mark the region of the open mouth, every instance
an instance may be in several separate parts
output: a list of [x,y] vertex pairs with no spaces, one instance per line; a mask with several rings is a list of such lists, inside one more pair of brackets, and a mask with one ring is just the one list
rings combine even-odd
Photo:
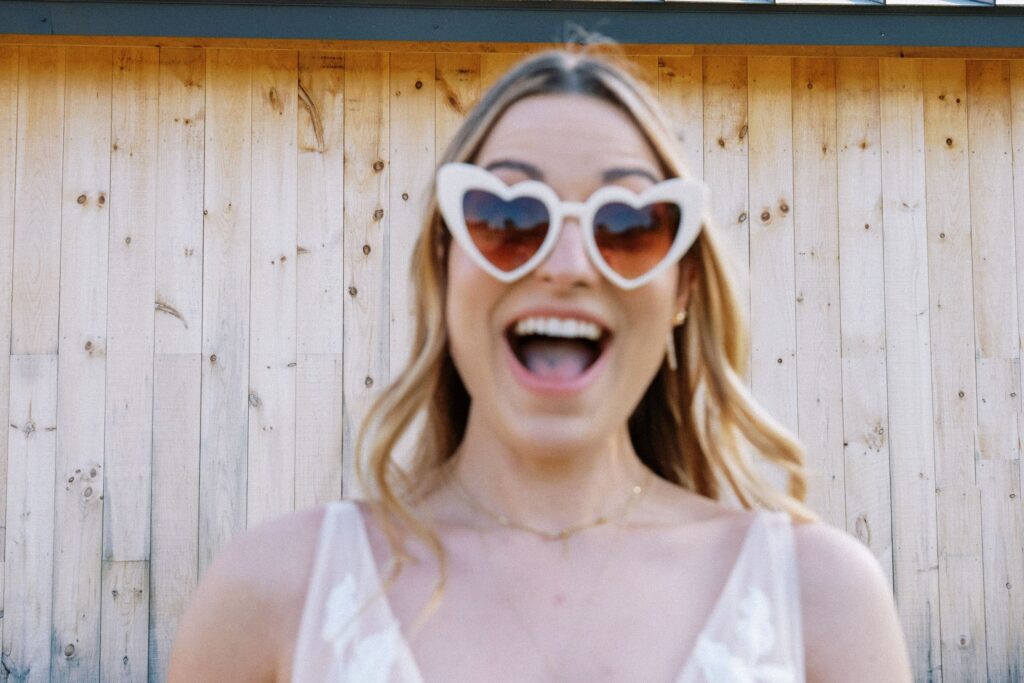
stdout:
[[548,317],[526,317],[515,322],[506,329],[506,337],[515,358],[529,373],[541,379],[551,381],[566,381],[578,378],[594,364],[606,348],[612,333],[593,322],[572,318]]

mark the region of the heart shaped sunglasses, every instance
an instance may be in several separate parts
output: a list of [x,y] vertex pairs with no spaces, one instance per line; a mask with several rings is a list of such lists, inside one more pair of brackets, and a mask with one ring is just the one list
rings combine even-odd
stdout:
[[601,187],[584,202],[563,202],[549,185],[532,179],[509,186],[491,172],[470,163],[448,163],[439,168],[436,186],[440,211],[449,231],[479,267],[502,282],[513,282],[536,268],[553,250],[566,218],[574,217],[580,222],[586,253],[603,276],[624,290],[644,286],[685,254],[699,233],[708,202],[708,189],[699,181],[677,178],[662,181],[638,194],[618,185]]

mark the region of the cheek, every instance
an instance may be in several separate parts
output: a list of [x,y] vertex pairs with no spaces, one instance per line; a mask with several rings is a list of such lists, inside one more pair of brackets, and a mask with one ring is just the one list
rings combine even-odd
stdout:
[[488,348],[493,345],[495,335],[491,333],[493,309],[500,293],[501,284],[481,270],[454,244],[448,259],[446,308],[447,330],[452,357],[456,367],[467,388],[471,393],[477,376],[488,367],[492,353]]

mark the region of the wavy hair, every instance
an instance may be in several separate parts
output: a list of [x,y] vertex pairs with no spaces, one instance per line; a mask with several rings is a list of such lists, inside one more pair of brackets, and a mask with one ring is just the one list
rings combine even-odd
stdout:
[[[816,518],[803,503],[807,489],[801,444],[756,402],[742,381],[748,358],[749,334],[723,248],[715,229],[706,223],[686,256],[697,264],[687,322],[672,332],[679,366],[673,371],[664,362],[627,422],[633,446],[643,463],[661,478],[715,500],[730,492],[741,506],[785,510],[798,522]],[[411,272],[416,301],[415,334],[408,366],[372,405],[358,437],[356,470],[394,554],[393,579],[405,558],[406,530],[424,541],[442,567],[437,596],[444,587],[446,565],[443,548],[431,526],[414,512],[415,501],[436,489],[465,432],[471,400],[450,356],[445,310],[447,258],[451,238],[441,219],[431,185],[431,198],[413,254]],[[558,50],[527,57],[500,79],[471,111],[438,163],[471,162],[500,116],[515,102],[540,94],[565,93],[599,98],[624,110],[650,142],[668,177],[687,176],[679,146],[654,96],[611,55]],[[397,444],[419,418],[424,420],[409,465],[400,467],[393,456]],[[756,456],[782,469],[789,481],[785,492],[772,485],[754,460]]]

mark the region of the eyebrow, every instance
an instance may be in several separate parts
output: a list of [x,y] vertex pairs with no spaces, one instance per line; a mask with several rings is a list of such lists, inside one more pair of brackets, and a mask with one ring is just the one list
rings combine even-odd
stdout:
[[[512,159],[499,159],[488,164],[485,169],[489,171],[502,168],[518,171],[533,180],[543,180],[544,176],[540,169],[529,163]],[[601,175],[602,182],[609,183],[627,177],[637,175],[649,179],[653,184],[661,181],[650,171],[641,167],[615,167],[603,171]]]

